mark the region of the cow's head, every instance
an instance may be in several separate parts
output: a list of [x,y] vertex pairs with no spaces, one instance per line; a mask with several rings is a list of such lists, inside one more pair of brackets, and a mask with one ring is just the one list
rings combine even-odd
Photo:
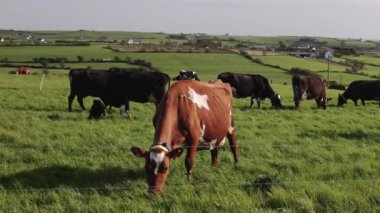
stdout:
[[272,105],[272,107],[278,108],[282,107],[281,100],[281,96],[278,94],[276,93],[271,97],[270,98]]
[[347,103],[347,100],[344,95],[339,94],[338,97],[338,102],[337,106],[339,107],[343,107],[343,105]]
[[200,81],[200,79],[198,77],[196,72],[194,71],[192,71],[180,70],[179,75],[172,79],[174,80],[178,80],[176,81],[183,80],[195,80]]
[[103,113],[104,116],[105,114],[105,112],[106,108],[104,104],[101,100],[93,100],[93,104],[90,110],[90,113],[88,119],[99,119]]
[[131,150],[135,156],[145,158],[145,168],[147,180],[149,186],[149,190],[155,193],[160,193],[165,184],[166,179],[169,173],[170,160],[174,158],[180,157],[183,151],[182,148],[178,148],[171,150],[169,146],[165,144],[156,144],[152,145],[149,151],[145,151],[144,149],[137,147],[132,147]]

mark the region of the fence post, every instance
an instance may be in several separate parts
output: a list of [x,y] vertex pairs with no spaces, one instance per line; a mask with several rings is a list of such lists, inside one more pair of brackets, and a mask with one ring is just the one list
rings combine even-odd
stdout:
[[43,84],[43,83],[45,76],[45,74],[43,74],[42,79],[40,84],[40,88],[39,88],[41,92]]

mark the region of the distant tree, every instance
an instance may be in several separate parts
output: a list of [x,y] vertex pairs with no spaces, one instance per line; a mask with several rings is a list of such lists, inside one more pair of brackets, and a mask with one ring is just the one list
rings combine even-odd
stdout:
[[84,57],[79,55],[78,57],[77,55],[78,62],[83,62],[84,61]]
[[46,68],[48,65],[48,61],[46,59],[42,58],[39,60],[39,62],[42,66],[42,67]]
[[64,68],[65,66],[65,62],[63,61],[61,61],[59,62],[60,68]]
[[114,61],[118,62],[122,61],[121,60],[119,56],[114,56]]
[[285,48],[287,47],[283,41],[279,41],[279,48],[283,50],[283,49],[287,49]]
[[101,36],[100,35],[99,40],[104,41],[105,41],[109,38],[106,36]]

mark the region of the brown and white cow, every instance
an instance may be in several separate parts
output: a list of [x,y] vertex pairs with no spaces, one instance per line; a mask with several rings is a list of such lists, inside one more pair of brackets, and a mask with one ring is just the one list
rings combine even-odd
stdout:
[[20,66],[22,67],[18,67],[16,71],[16,74],[27,75],[33,74],[32,73],[32,69],[30,67]]
[[217,80],[210,83],[204,83],[192,80],[184,80],[176,83],[171,87],[162,101],[156,113],[154,124],[155,124],[155,133],[153,143],[149,150],[145,151],[144,149],[133,146],[131,150],[136,156],[145,158],[145,167],[149,189],[158,194],[164,186],[169,170],[170,160],[179,156],[183,153],[183,148],[187,148],[187,154],[185,159],[185,163],[189,180],[192,180],[192,168],[196,151],[200,149],[208,149],[211,153],[212,165],[216,165],[218,152],[219,148],[223,145],[227,136],[234,159],[236,164],[238,160],[237,151],[237,142],[232,115],[232,103],[233,99],[231,89],[229,85]]
[[294,75],[292,79],[292,84],[293,88],[294,98],[295,107],[298,108],[299,106],[300,101],[307,99],[315,99],[318,108],[321,108],[326,109],[327,101],[325,87],[323,81],[320,77],[312,75]]

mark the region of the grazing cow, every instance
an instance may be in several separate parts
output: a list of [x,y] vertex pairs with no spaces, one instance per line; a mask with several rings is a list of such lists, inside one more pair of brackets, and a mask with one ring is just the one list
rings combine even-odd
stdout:
[[20,66],[22,67],[18,67],[16,71],[16,74],[28,75],[32,74],[32,69],[30,67]]
[[120,112],[123,117],[126,109],[130,118],[131,117],[129,111],[129,101],[133,101],[143,103],[148,102],[152,102],[158,105],[165,93],[165,87],[168,82],[170,87],[170,77],[166,74],[160,72],[144,71],[134,68],[121,69],[117,68],[112,68],[107,71],[103,70],[93,70],[81,69],[71,70],[69,74],[71,91],[69,97],[69,111],[71,111],[72,102],[76,95],[78,100],[78,101],[84,111],[83,99],[87,96],[100,97],[106,106],[111,106],[120,107]]
[[178,82],[171,87],[161,102],[159,107],[156,113],[155,132],[153,144],[147,152],[143,148],[133,147],[130,149],[136,156],[145,158],[145,167],[149,189],[157,193],[161,191],[165,183],[169,170],[169,166],[171,159],[179,157],[183,153],[183,148],[187,148],[187,154],[185,159],[185,163],[189,180],[192,180],[192,170],[195,154],[198,149],[209,149],[211,152],[212,165],[216,165],[219,147],[223,145],[227,136],[236,164],[238,160],[237,151],[237,142],[232,115],[232,103],[233,99],[230,86],[218,80],[209,84],[191,80],[185,80]]
[[312,75],[294,75],[292,79],[292,84],[293,88],[294,98],[295,107],[298,108],[299,106],[300,101],[307,99],[315,99],[317,104],[317,107],[320,108],[326,109],[327,102],[326,95],[325,86],[322,79],[320,77]]
[[182,80],[195,80],[200,81],[200,79],[198,77],[196,72],[194,71],[192,71],[180,70],[179,75],[172,79],[177,81]]
[[354,100],[355,106],[357,106],[357,102],[360,98],[363,106],[365,106],[365,100],[379,100],[379,107],[380,105],[380,80],[362,80],[360,81],[355,81],[351,83],[347,89],[343,94],[339,94],[338,99],[338,106],[341,107],[345,104],[346,104],[348,99]]
[[268,98],[271,100],[272,106],[277,108],[282,106],[281,99],[280,95],[274,92],[266,78],[260,75],[246,74],[242,74],[227,72],[219,74],[217,78],[221,80],[225,83],[230,83],[234,97],[239,98],[251,97],[250,102],[250,108],[252,108],[254,102],[253,99],[256,99],[257,101],[258,108],[261,108],[261,100]]
[[90,113],[88,119],[99,119],[102,115],[105,116],[106,116],[106,107],[102,101],[100,100],[93,100],[93,104],[90,110]]
[[150,102],[154,103],[157,107],[161,100],[164,96],[166,91],[166,84],[169,84],[170,88],[170,78],[167,74],[159,72],[151,71],[137,71],[137,69],[131,68],[124,69],[114,68],[109,69],[109,77],[106,97],[104,98],[104,102],[108,105],[120,107],[120,112],[123,117],[126,111],[130,119],[131,115],[129,111],[129,101],[132,101],[142,103]]
[[83,99],[88,96],[98,97],[102,98],[106,97],[107,91],[108,76],[109,72],[101,70],[75,69],[73,69],[69,72],[70,86],[70,94],[68,98],[68,111],[72,111],[72,103],[76,95],[79,103],[82,109],[85,110],[85,107],[83,103]]

